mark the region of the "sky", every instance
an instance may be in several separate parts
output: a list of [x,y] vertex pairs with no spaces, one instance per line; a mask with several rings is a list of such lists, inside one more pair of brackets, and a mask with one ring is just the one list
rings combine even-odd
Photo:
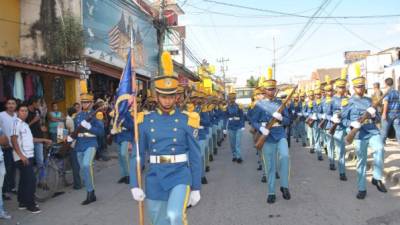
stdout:
[[[342,67],[344,63],[344,51],[369,50],[376,52],[392,47],[400,46],[400,16],[381,18],[318,18],[312,19],[308,18],[319,10],[318,17],[372,16],[370,15],[392,15],[400,14],[400,0],[289,0],[176,0],[186,13],[179,17],[179,23],[186,26],[186,43],[198,60],[206,59],[211,64],[221,67],[217,59],[223,57],[229,59],[226,76],[237,77],[237,86],[244,86],[250,76],[258,77],[262,75],[266,75],[268,67],[272,65],[273,54],[271,50],[275,38],[276,54],[276,78],[279,83],[286,82],[294,83],[298,80],[309,79],[312,71],[318,68]],[[248,9],[224,5],[224,3],[245,6],[253,9]],[[292,15],[285,15],[269,12],[268,10],[283,12]],[[187,66],[194,68],[196,64],[189,61]],[[293,16],[293,14],[300,15],[306,17]],[[221,74],[220,70],[217,70],[217,75]],[[300,31],[304,31],[302,36]]]

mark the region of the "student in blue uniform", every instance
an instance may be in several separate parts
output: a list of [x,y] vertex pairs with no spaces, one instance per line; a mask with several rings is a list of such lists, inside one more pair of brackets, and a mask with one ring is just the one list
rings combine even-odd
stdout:
[[[374,164],[372,184],[375,185],[380,192],[387,192],[387,191],[382,181],[383,176],[384,158],[384,151],[383,142],[379,131],[376,125],[376,123],[380,121],[380,116],[376,109],[372,107],[372,100],[368,97],[364,96],[366,79],[361,76],[359,64],[356,64],[356,76],[352,81],[354,91],[354,95],[349,100],[348,104],[342,113],[343,123],[346,127],[351,127],[360,129],[356,135],[354,141],[357,157],[357,171],[358,177],[357,179],[358,193],[356,197],[359,199],[364,199],[367,193],[366,186],[366,172],[368,151],[368,147],[370,147],[374,153],[373,155],[374,159]],[[365,112],[368,112],[369,118],[361,124],[358,120]]]
[[236,93],[233,92],[228,94],[229,102],[227,108],[226,115],[228,122],[227,128],[228,130],[228,134],[230,142],[232,154],[232,161],[240,164],[243,160],[241,154],[241,139],[245,124],[245,120],[243,111],[241,107],[235,102],[236,98]]
[[333,139],[335,152],[338,157],[338,164],[339,176],[341,181],[347,181],[346,173],[345,160],[345,143],[344,138],[346,134],[346,129],[344,125],[341,121],[340,116],[343,109],[347,106],[348,102],[348,98],[346,95],[347,73],[347,70],[344,68],[340,79],[336,80],[335,84],[336,90],[336,94],[332,98],[332,106],[330,109],[331,111],[327,113],[332,116],[330,118],[331,123],[330,128],[336,124],[336,129],[333,135]]
[[322,103],[322,116],[321,116],[324,123],[321,128],[321,133],[323,133],[324,141],[325,146],[326,145],[327,149],[327,153],[329,161],[329,167],[331,171],[336,170],[335,161],[335,156],[334,147],[333,136],[328,133],[332,125],[331,118],[333,114],[332,113],[332,106],[333,88],[330,82],[330,77],[326,75],[325,80],[327,84],[324,86],[325,96],[325,97]]
[[[95,189],[94,184],[94,180],[93,161],[98,147],[97,136],[101,136],[104,135],[104,125],[101,121],[96,118],[97,115],[93,115],[93,111],[91,109],[93,101],[93,95],[86,93],[82,93],[80,97],[82,106],[82,110],[75,116],[74,121],[74,126],[78,131],[75,144],[74,151],[76,151],[81,173],[87,192],[87,198],[80,204],[86,205],[96,201]],[[68,137],[68,143],[73,141],[71,137]]]
[[[265,144],[264,142],[263,151],[264,157],[266,161],[266,171],[268,183],[268,192],[267,203],[271,204],[276,201],[275,185],[276,175],[277,153],[279,153],[280,177],[280,189],[284,199],[289,200],[291,197],[289,190],[289,154],[287,138],[284,127],[290,123],[289,115],[286,107],[281,114],[277,111],[283,102],[275,97],[276,87],[276,81],[272,79],[272,74],[268,74],[268,78],[265,82],[265,99],[258,102],[256,105],[252,115],[251,123],[253,127],[267,137]],[[266,124],[273,119],[274,117],[278,122],[274,124],[270,130],[266,128]]]
[[191,113],[184,111],[176,110],[176,92],[178,84],[178,78],[173,76],[172,61],[168,52],[164,52],[162,58],[164,69],[164,76],[160,76],[154,79],[154,83],[158,105],[155,111],[138,114],[137,120],[139,124],[139,148],[142,153],[146,152],[149,157],[149,164],[144,178],[146,190],[142,190],[139,186],[138,179],[136,172],[136,151],[132,151],[131,160],[131,173],[130,171],[131,192],[134,200],[139,201],[146,199],[147,214],[152,225],[180,225],[187,224],[186,208],[189,206],[195,206],[200,200],[201,176],[201,153],[198,141],[198,129],[200,125],[200,119],[197,113]]
[[[316,116],[314,115],[313,114],[314,91],[313,90],[309,90],[307,93],[307,96],[308,98],[306,102],[306,107],[303,108],[303,115],[307,121],[308,118],[311,117],[316,120]],[[311,154],[315,153],[315,138],[313,132],[313,127],[308,125],[306,127],[307,133],[307,137],[309,142],[310,152]]]

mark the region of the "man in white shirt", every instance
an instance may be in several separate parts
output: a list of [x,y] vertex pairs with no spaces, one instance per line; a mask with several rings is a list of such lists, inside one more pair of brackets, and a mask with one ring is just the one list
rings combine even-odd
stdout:
[[13,129],[11,137],[11,141],[14,149],[14,159],[19,170],[20,174],[20,180],[18,190],[18,200],[20,209],[26,209],[33,213],[40,213],[41,211],[37,206],[35,202],[34,197],[36,186],[36,179],[33,168],[34,156],[34,142],[39,142],[49,144],[51,144],[51,140],[47,139],[39,138],[33,138],[32,133],[28,125],[25,121],[28,115],[28,108],[26,104],[21,104],[17,109],[18,116],[14,123]]
[[4,155],[4,163],[6,171],[3,187],[3,192],[5,200],[9,200],[10,198],[6,193],[16,192],[15,172],[16,168],[15,163],[13,157],[13,151],[11,141],[11,137],[13,125],[14,120],[17,118],[16,112],[17,103],[15,99],[11,98],[6,101],[6,110],[0,113],[0,127],[9,140],[9,144],[7,144],[2,147],[2,151]]

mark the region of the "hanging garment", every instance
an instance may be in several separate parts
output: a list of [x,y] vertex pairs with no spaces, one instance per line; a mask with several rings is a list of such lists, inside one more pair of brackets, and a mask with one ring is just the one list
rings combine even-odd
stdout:
[[6,99],[4,92],[5,91],[5,87],[3,77],[3,73],[4,72],[0,71],[0,102],[4,102]]
[[33,78],[35,90],[35,96],[39,98],[42,98],[44,95],[43,85],[40,77],[41,76],[35,75],[34,74]]
[[15,73],[16,72],[5,69],[4,68],[3,73],[4,89],[4,93],[6,98],[12,98],[13,96],[14,81],[15,77]]
[[17,71],[15,74],[15,78],[14,82],[13,93],[14,98],[20,99],[20,100],[24,101],[24,91],[23,80],[22,75],[20,71]]
[[34,91],[33,75],[29,74],[24,77],[24,85],[25,95],[25,99],[29,99],[35,95]]

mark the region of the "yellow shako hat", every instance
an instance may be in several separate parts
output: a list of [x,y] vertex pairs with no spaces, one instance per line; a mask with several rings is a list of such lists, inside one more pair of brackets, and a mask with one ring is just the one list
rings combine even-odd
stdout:
[[177,91],[179,83],[178,79],[175,75],[174,77],[173,64],[172,59],[170,53],[165,51],[164,53],[163,51],[161,58],[161,62],[163,70],[163,75],[157,77],[153,79],[155,90],[157,93],[169,95],[170,94],[175,94]]

